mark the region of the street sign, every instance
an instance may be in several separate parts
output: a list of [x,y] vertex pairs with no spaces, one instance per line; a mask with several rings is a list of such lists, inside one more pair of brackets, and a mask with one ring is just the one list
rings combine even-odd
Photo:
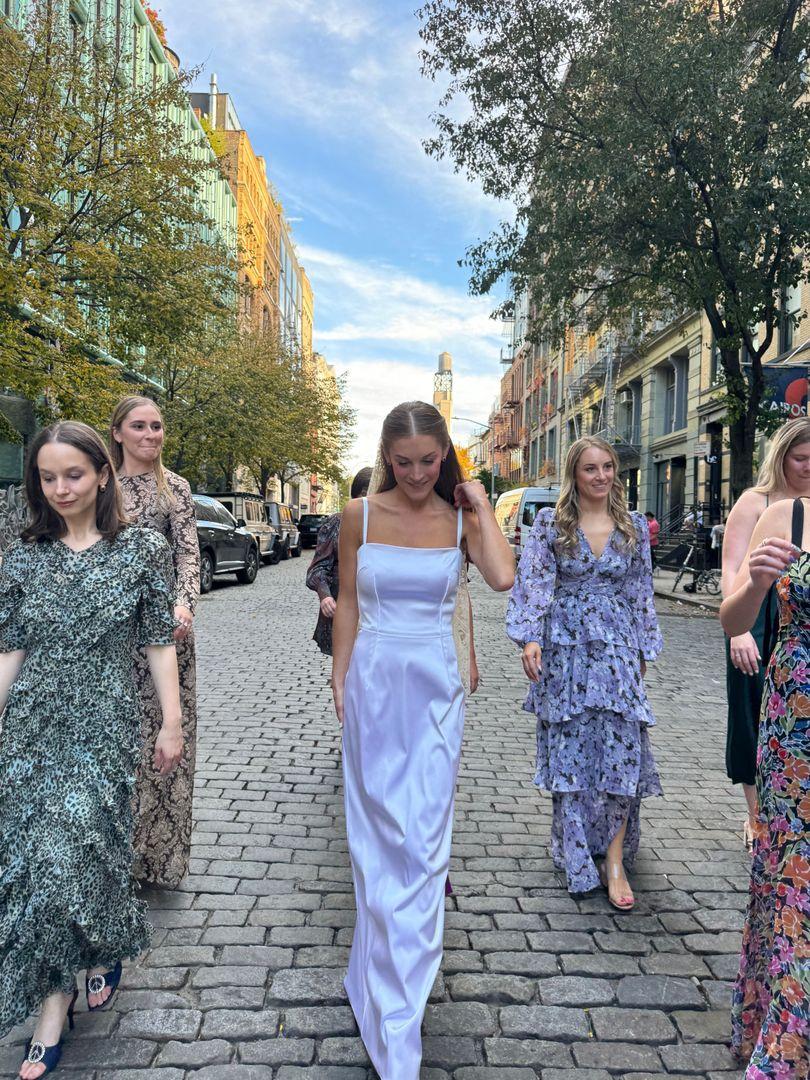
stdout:
[[695,446],[695,455],[701,457],[705,457],[709,455],[710,451],[710,444],[709,440],[699,440]]

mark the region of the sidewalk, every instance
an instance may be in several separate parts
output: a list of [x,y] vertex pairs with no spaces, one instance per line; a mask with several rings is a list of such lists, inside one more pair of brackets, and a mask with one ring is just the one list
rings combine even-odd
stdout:
[[655,594],[673,601],[695,606],[714,611],[719,611],[722,598],[721,594],[714,595],[704,592],[692,594],[683,591],[683,586],[691,582],[692,578],[691,573],[683,576],[676,592],[672,592],[677,576],[677,571],[659,568],[654,571],[653,579]]

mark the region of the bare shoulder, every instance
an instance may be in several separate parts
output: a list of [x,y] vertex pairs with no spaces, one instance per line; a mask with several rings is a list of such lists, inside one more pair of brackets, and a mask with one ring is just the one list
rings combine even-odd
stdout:
[[341,537],[351,538],[355,538],[359,541],[362,535],[363,509],[363,500],[358,498],[350,500],[343,509],[340,521],[340,531]]
[[761,535],[771,534],[789,539],[790,538],[794,500],[790,499],[783,499],[768,507],[760,516],[756,532]]
[[768,496],[750,487],[740,495],[729,514],[727,522],[727,529],[733,530],[742,527],[747,524],[751,527],[768,508]]

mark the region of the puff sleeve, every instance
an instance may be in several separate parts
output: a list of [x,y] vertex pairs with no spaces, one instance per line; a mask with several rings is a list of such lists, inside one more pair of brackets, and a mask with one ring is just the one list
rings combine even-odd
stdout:
[[171,551],[164,537],[153,529],[142,529],[142,571],[141,592],[137,615],[137,642],[140,648],[150,645],[174,645],[174,632],[176,625],[173,610],[175,601],[173,584],[174,580],[174,570]]
[[27,648],[27,633],[23,616],[25,604],[25,586],[30,555],[30,545],[16,539],[4,552],[0,569],[0,652],[12,652]]
[[625,594],[629,602],[634,623],[636,628],[639,652],[645,660],[655,660],[663,648],[663,642],[655,608],[649,533],[648,525],[644,516],[634,512],[632,516],[638,537],[638,542],[632,557],[625,582]]
[[557,574],[557,563],[553,545],[555,534],[553,522],[554,509],[545,507],[538,513],[527,541],[517,569],[516,579],[508,602],[506,627],[508,636],[518,645],[523,646],[529,642],[538,642],[542,646],[545,640],[546,618],[552,604]]

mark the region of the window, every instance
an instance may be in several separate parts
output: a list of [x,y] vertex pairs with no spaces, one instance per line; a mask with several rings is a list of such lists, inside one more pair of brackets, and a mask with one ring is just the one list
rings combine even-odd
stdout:
[[788,351],[793,347],[796,326],[802,313],[802,282],[799,283],[783,291],[780,309],[779,338],[779,353]]
[[557,429],[554,428],[548,431],[546,451],[547,458],[552,464],[555,472],[556,468],[557,449],[556,445],[557,439]]
[[618,435],[627,443],[632,443],[633,426],[634,400],[632,390],[628,387],[624,387],[617,396],[616,409],[616,427]]
[[664,378],[664,407],[663,411],[664,421],[663,433],[666,434],[675,430],[676,392],[677,376],[674,364],[669,366],[665,369]]

